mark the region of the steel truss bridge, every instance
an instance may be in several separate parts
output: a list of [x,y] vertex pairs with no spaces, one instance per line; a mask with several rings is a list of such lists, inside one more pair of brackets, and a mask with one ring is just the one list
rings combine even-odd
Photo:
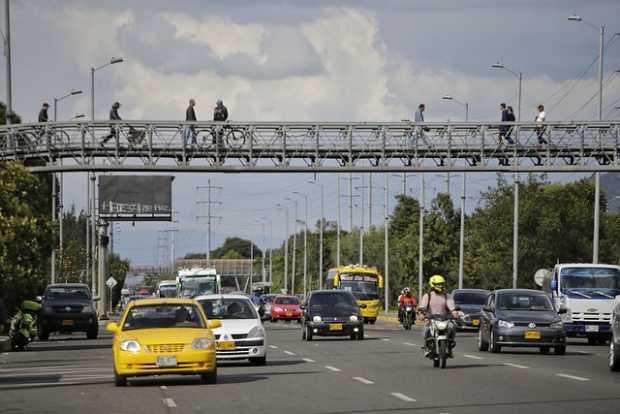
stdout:
[[[12,125],[0,128],[0,160],[21,160],[34,172],[115,171],[236,172],[341,172],[439,171],[555,172],[620,171],[620,121],[547,122],[543,127],[532,122],[512,123],[454,123],[370,122],[366,123],[312,122],[196,122],[192,123],[169,121],[87,121],[83,122],[36,123]],[[499,140],[500,128],[509,129],[514,145]],[[546,143],[539,144],[539,135]]]

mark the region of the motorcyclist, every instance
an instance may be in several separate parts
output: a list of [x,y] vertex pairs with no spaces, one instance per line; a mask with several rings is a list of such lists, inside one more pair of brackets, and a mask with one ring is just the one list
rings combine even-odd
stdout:
[[261,287],[257,287],[259,288],[254,289],[252,294],[250,297],[251,302],[257,307],[263,305],[264,305],[263,292],[263,288]]
[[404,317],[404,310],[406,305],[409,305],[415,308],[417,304],[417,299],[411,295],[411,291],[409,287],[405,287],[401,292],[401,294],[398,298],[399,306],[399,311],[398,315],[399,317],[399,321],[402,322]]
[[[433,275],[429,280],[429,284],[430,292],[424,294],[420,302],[418,313],[425,317],[424,344],[425,355],[428,356],[430,350],[425,346],[430,335],[430,324],[427,316],[434,315],[446,316],[450,314],[454,319],[458,319],[459,315],[456,309],[453,299],[446,292],[446,286],[445,278],[440,275]],[[452,350],[455,344],[455,328],[453,324],[450,324],[448,329],[449,357],[453,358]]]

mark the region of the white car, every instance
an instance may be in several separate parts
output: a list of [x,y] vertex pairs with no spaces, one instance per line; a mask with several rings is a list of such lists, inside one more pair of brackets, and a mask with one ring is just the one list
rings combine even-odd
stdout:
[[254,306],[247,296],[235,294],[229,294],[219,295],[215,294],[196,297],[195,299],[200,303],[209,319],[217,319],[221,321],[222,326],[213,330],[216,340],[216,356],[218,360],[240,360],[247,359],[255,365],[265,365],[267,358],[266,350],[267,342],[265,331],[261,319]]

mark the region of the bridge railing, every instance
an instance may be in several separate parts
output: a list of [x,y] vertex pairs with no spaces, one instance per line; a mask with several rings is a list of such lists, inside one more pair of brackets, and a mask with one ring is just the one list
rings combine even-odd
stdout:
[[[285,165],[294,160],[303,160],[306,164],[317,166],[329,160],[348,166],[364,159],[374,164],[397,159],[408,165],[431,159],[438,163],[449,164],[459,159],[474,163],[484,163],[492,160],[502,162],[516,158],[529,158],[535,163],[582,163],[586,158],[601,163],[616,163],[619,146],[620,121],[595,121],[549,122],[542,125],[531,122],[511,123],[488,122],[446,123],[423,123],[399,122],[373,123],[237,122],[198,122],[192,123],[168,121],[82,121],[74,122],[20,124],[0,127],[0,160],[15,159],[35,162],[54,163],[61,159],[71,159],[79,165],[91,164],[100,159],[112,164],[140,163],[155,165],[167,159],[183,165],[200,162],[215,166],[233,162],[242,165],[253,165],[262,160],[269,160],[276,165]],[[508,133],[514,144],[499,139],[500,133]]]

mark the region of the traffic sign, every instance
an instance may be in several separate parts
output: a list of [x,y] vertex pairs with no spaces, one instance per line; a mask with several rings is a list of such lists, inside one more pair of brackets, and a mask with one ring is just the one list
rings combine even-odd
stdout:
[[105,283],[110,289],[114,288],[117,284],[118,282],[112,277],[111,277],[107,279]]

